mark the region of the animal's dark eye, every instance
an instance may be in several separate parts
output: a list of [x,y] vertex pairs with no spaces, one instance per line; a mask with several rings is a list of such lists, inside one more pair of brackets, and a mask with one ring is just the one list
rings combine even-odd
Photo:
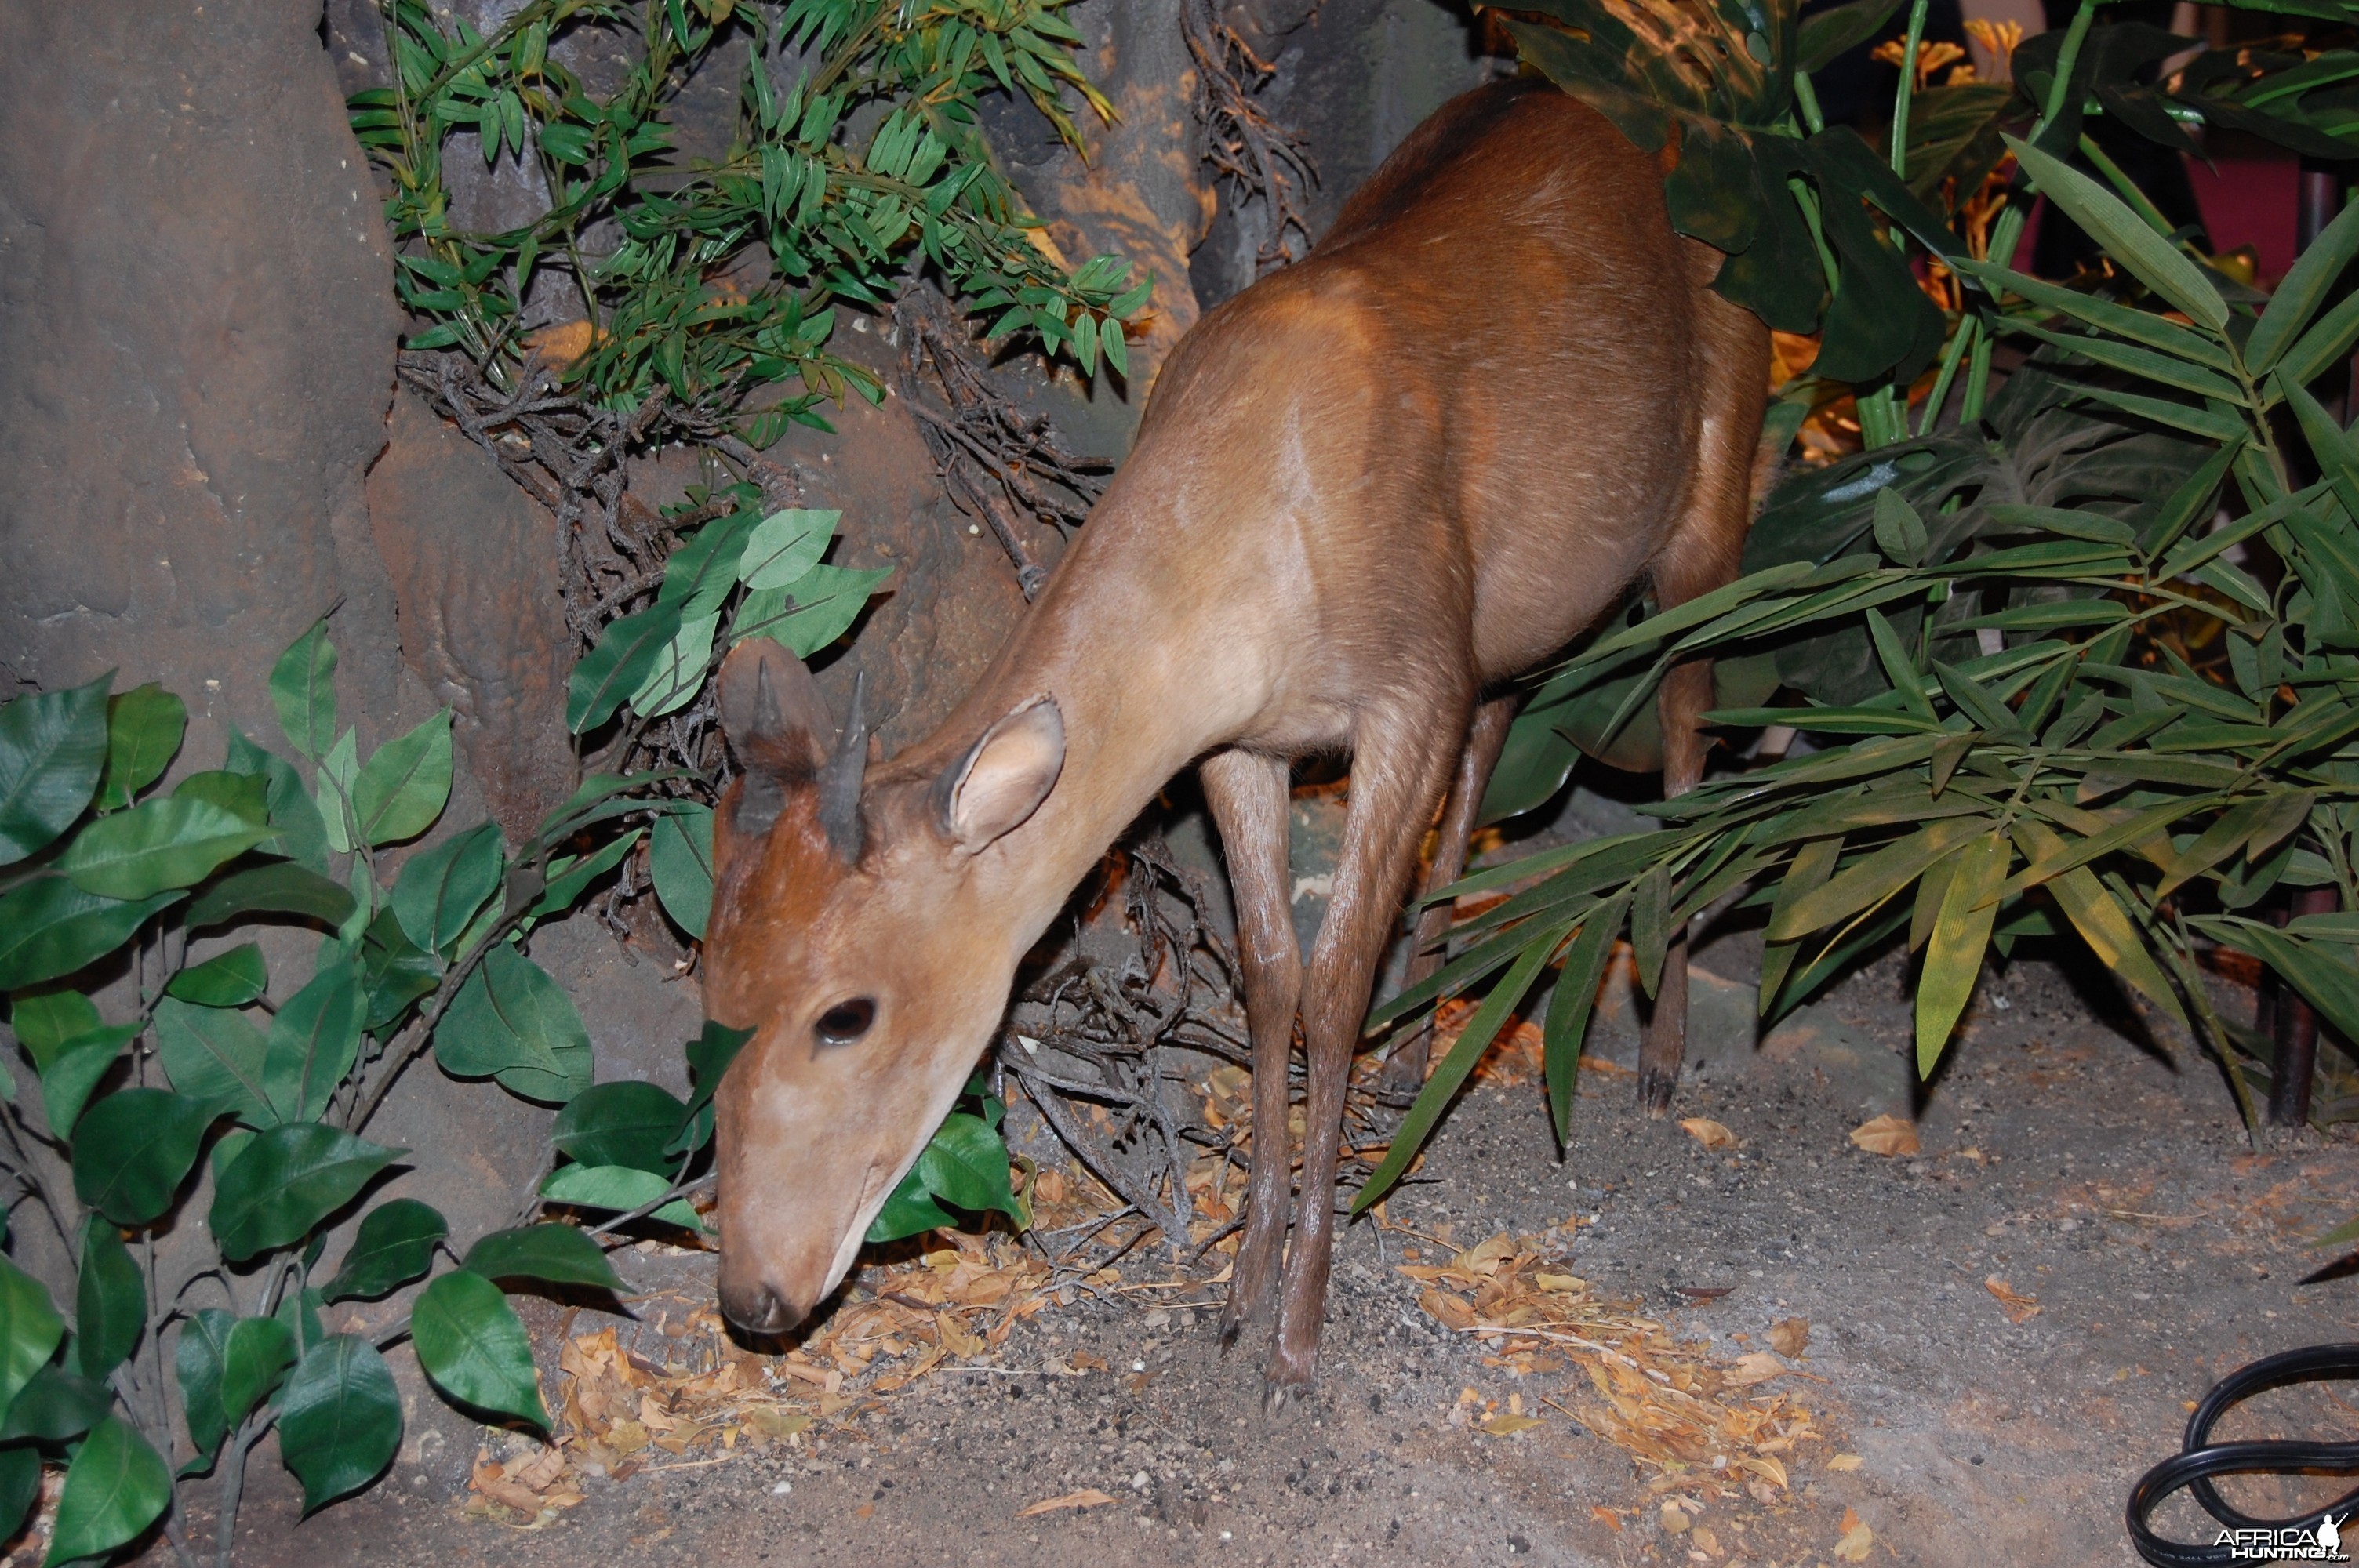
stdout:
[[842,1045],[852,1044],[866,1033],[873,1023],[875,1012],[875,1003],[871,998],[858,998],[835,1004],[821,1014],[814,1026],[819,1044],[830,1045]]

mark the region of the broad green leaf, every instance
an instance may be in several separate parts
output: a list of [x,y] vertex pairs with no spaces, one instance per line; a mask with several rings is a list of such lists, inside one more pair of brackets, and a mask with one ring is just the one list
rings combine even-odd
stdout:
[[66,1474],[44,1568],[55,1568],[77,1560],[101,1557],[139,1537],[163,1512],[171,1499],[171,1477],[165,1461],[121,1418],[110,1415],[93,1428],[76,1454]]
[[956,1110],[947,1117],[921,1152],[914,1166],[926,1188],[936,1199],[972,1212],[998,1211],[1022,1221],[1027,1217],[1011,1190],[1010,1160],[1003,1139],[983,1118]]
[[128,903],[87,893],[61,877],[42,876],[0,897],[0,990],[17,989],[67,976],[110,953],[130,938],[149,917],[186,896],[172,891]]
[[265,780],[268,821],[280,836],[274,851],[287,856],[301,866],[324,875],[329,869],[326,827],[318,805],[291,764],[233,730],[224,765],[230,771],[258,775]]
[[28,1382],[50,1360],[63,1335],[63,1323],[41,1283],[5,1259],[0,1257],[0,1411],[10,1407]]
[[191,903],[186,920],[191,929],[217,926],[255,914],[290,914],[337,928],[351,917],[355,906],[353,895],[344,888],[302,865],[276,862],[236,871],[211,886]]
[[809,658],[834,642],[852,627],[876,587],[889,577],[889,569],[864,570],[824,565],[812,567],[804,576],[787,587],[750,590],[741,602],[729,634],[732,646],[750,637],[766,636],[777,640],[799,657]]
[[435,990],[445,968],[440,957],[419,950],[402,930],[392,910],[382,910],[363,934],[360,957],[367,1002],[363,1024],[369,1030],[381,1030],[391,1024],[415,1001]]
[[44,848],[65,831],[91,803],[108,753],[106,702],[112,673],[84,687],[21,697],[0,706],[0,866],[16,862]]
[[1979,978],[2012,849],[2006,837],[1991,831],[1959,851],[1926,951],[1917,993],[1916,1022],[1918,1067],[1921,1077],[1929,1077]]
[[443,1393],[463,1406],[520,1419],[546,1430],[550,1422],[539,1392],[527,1334],[495,1283],[464,1269],[444,1274],[429,1284],[414,1305],[410,1322],[413,1343],[427,1375]]
[[8,1406],[5,1421],[0,1422],[0,1443],[13,1443],[29,1439],[56,1444],[82,1435],[103,1419],[114,1406],[110,1390],[53,1362],[39,1367]]
[[721,1078],[756,1031],[734,1029],[707,1019],[697,1040],[688,1043],[686,1052],[691,1075],[692,1090],[679,1134],[666,1148],[667,1153],[680,1153],[702,1147],[712,1132],[712,1101]]
[[382,1296],[429,1271],[436,1246],[448,1236],[448,1223],[439,1212],[417,1199],[395,1198],[378,1206],[364,1217],[354,1240],[334,1277],[322,1292],[326,1301]]
[[914,1164],[891,1192],[863,1238],[867,1243],[881,1243],[919,1235],[938,1227],[958,1226],[958,1215],[936,1203]]
[[24,1526],[38,1498],[42,1476],[41,1457],[38,1450],[26,1444],[0,1450],[0,1539],[13,1538]]
[[552,863],[541,895],[528,912],[536,919],[569,911],[592,881],[623,861],[646,835],[643,829],[633,828],[591,854],[576,858],[560,858]]
[[455,994],[435,1030],[434,1052],[443,1069],[459,1077],[495,1076],[512,1092],[531,1098],[563,1104],[591,1086],[592,1070],[591,1040],[570,998],[538,965],[506,943],[494,944]]
[[71,1134],[90,1097],[119,1058],[122,1048],[140,1033],[136,1021],[100,1029],[68,1041],[40,1071],[41,1103],[52,1133],[61,1138]]
[[709,921],[713,891],[712,812],[708,806],[697,806],[690,809],[664,816],[652,827],[649,854],[650,872],[660,903],[675,923],[696,940],[703,939]]
[[226,861],[272,836],[266,826],[258,827],[223,807],[197,798],[173,796],[147,800],[131,810],[99,817],[79,833],[58,861],[59,868],[84,892],[130,902],[199,882]]
[[604,723],[642,682],[680,626],[682,602],[659,601],[649,609],[619,618],[606,627],[588,654],[577,662],[569,679],[566,721],[569,733],[582,734]]
[[156,1089],[136,1087],[119,1090],[98,1100],[82,1113],[72,1140],[71,1162],[76,1195],[86,1205],[124,1226],[142,1226],[164,1214],[194,1164],[203,1136],[222,1109],[211,1102]]
[[235,1263],[302,1240],[318,1223],[345,1205],[390,1162],[405,1151],[382,1147],[317,1122],[265,1129],[229,1163],[217,1179],[210,1218],[214,1238],[223,1257]]
[[160,777],[181,744],[187,714],[183,701],[157,684],[150,683],[107,699],[107,753],[94,803],[102,812],[129,805],[138,794]]
[[738,578],[751,589],[784,589],[797,582],[819,564],[841,519],[841,512],[790,509],[770,514],[752,532],[740,558]]
[[285,651],[274,667],[268,685],[283,730],[299,755],[316,762],[325,756],[336,739],[336,699],[332,683],[337,654],[328,637],[326,621],[323,617]]
[[222,1376],[228,1336],[235,1321],[234,1314],[219,1309],[206,1308],[195,1311],[185,1319],[175,1349],[175,1363],[189,1436],[201,1455],[209,1459],[230,1430],[222,1398]]
[[[623,1213],[640,1209],[662,1197],[670,1187],[669,1178],[631,1167],[566,1165],[542,1183],[541,1192],[545,1201]],[[685,1198],[676,1198],[653,1211],[652,1218],[692,1230],[703,1230],[703,1223]]]
[[327,848],[336,854],[351,852],[355,847],[355,830],[352,797],[359,770],[356,729],[348,727],[319,762],[316,773],[314,796],[317,812],[321,816]]
[[749,535],[756,529],[759,521],[751,513],[741,513],[706,524],[665,560],[663,580],[658,595],[660,601],[679,601],[684,619],[691,620],[714,613],[736,584]]
[[186,1097],[216,1104],[239,1119],[260,1128],[278,1120],[264,1088],[265,1037],[242,1011],[186,1003],[167,996],[154,1012],[158,1055],[173,1087]]
[[432,825],[447,803],[452,779],[452,748],[450,710],[443,709],[411,730],[379,748],[360,769],[351,792],[357,829],[364,842],[374,847],[416,837]]
[[688,1109],[680,1100],[654,1084],[626,1081],[596,1085],[572,1098],[558,1114],[551,1137],[558,1149],[582,1165],[625,1165],[669,1175],[679,1161],[667,1155],[667,1148],[685,1121]]
[[250,941],[219,954],[204,962],[181,969],[166,983],[167,995],[184,1001],[209,1008],[233,1008],[248,1004],[264,996],[267,989],[267,970],[259,945]]
[[392,896],[392,907],[403,931],[420,950],[446,954],[499,886],[503,869],[501,835],[496,825],[486,822],[432,849],[415,854],[404,864]]
[[1902,566],[1916,566],[1922,560],[1928,539],[1925,524],[1900,492],[1887,486],[1876,492],[1872,527],[1876,543],[1886,557]]
[[263,1089],[279,1122],[310,1121],[323,1115],[339,1084],[356,1060],[366,999],[358,964],[334,957],[334,944],[323,944],[317,972],[274,1016],[267,1034],[263,1062]]
[[100,1383],[132,1355],[144,1329],[147,1314],[147,1293],[141,1271],[125,1248],[117,1227],[97,1216],[91,1216],[85,1226],[77,1286],[74,1357],[82,1376]]
[[642,718],[658,718],[686,707],[704,687],[719,620],[717,611],[686,618],[653,662],[647,676],[627,699],[634,712]]
[[37,1065],[46,1067],[69,1040],[98,1031],[103,1024],[98,1010],[87,996],[71,989],[49,992],[20,994],[12,1000],[10,1026]]
[[294,1368],[279,1395],[278,1440],[284,1462],[303,1484],[306,1513],[366,1487],[386,1469],[398,1451],[404,1425],[399,1394],[388,1367],[374,1346],[354,1335],[336,1335],[315,1345]]
[[530,1225],[493,1233],[479,1239],[467,1252],[462,1266],[489,1280],[526,1278],[558,1283],[581,1284],[620,1292],[625,1288],[597,1243],[574,1226],[552,1222]]
[[2228,316],[2226,303],[2195,264],[2150,228],[2119,199],[2060,159],[2011,135],[2006,142],[2049,200],[2100,242],[2115,261],[2191,319],[2217,333],[2224,330]]
[[1351,1211],[1355,1217],[1378,1202],[1407,1170],[1436,1122],[1553,954],[1567,930],[1560,926],[1528,946],[1478,1007],[1457,1041],[1430,1076],[1396,1130],[1384,1158],[1352,1201]]
[[288,1325],[274,1318],[251,1317],[239,1319],[230,1327],[222,1352],[221,1397],[223,1416],[233,1427],[276,1387],[298,1357],[293,1335]]

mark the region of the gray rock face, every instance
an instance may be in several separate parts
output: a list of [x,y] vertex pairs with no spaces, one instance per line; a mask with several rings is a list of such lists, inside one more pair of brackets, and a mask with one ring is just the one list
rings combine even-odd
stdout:
[[12,2],[0,8],[0,138],[12,151],[0,170],[0,463],[12,477],[0,506],[0,659],[17,683],[64,686],[119,665],[124,685],[156,677],[186,695],[195,721],[190,751],[215,758],[223,723],[271,732],[265,676],[274,654],[333,605],[346,647],[347,705],[374,741],[427,705],[400,699],[392,591],[369,537],[361,476],[383,442],[397,319],[377,203],[317,33],[318,5],[283,0],[208,8],[181,0],[133,8]]

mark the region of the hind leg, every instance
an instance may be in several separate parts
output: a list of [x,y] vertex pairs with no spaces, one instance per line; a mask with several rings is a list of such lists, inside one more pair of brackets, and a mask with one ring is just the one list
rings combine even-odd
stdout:
[[[1703,308],[1708,373],[1699,432],[1697,465],[1681,520],[1652,568],[1655,597],[1665,611],[1734,580],[1750,521],[1768,360],[1767,336],[1747,312],[1711,296]],[[1685,1054],[1688,993],[1688,944],[1684,923],[1669,942],[1652,1012],[1647,1022],[1640,1053],[1639,1098],[1650,1114],[1667,1112]],[[1677,665],[1666,676],[1658,696],[1666,800],[1695,788],[1701,776],[1707,747],[1698,720],[1712,705],[1712,679],[1709,658]]]
[[1207,757],[1200,766],[1200,777],[1220,833],[1237,914],[1253,1057],[1254,1120],[1245,1224],[1219,1331],[1223,1349],[1234,1343],[1245,1322],[1266,1311],[1277,1273],[1289,1221],[1292,1144],[1288,1130],[1288,1072],[1302,971],[1288,895],[1288,765],[1283,761],[1230,749]]
[[1330,904],[1322,922],[1305,978],[1302,1011],[1310,1080],[1299,1197],[1281,1293],[1277,1336],[1267,1372],[1266,1408],[1274,1411],[1314,1381],[1334,1227],[1334,1184],[1349,1069],[1378,962],[1392,928],[1423,831],[1448,780],[1468,710],[1461,706],[1454,712],[1375,713],[1362,718],[1352,761],[1349,808]]
[[[1478,706],[1439,825],[1434,858],[1423,889],[1428,897],[1461,876],[1483,796],[1505,743],[1515,712],[1516,697],[1503,695]],[[1430,1011],[1387,1059],[1380,1082],[1386,1098],[1405,1103],[1423,1086],[1432,1036],[1432,1021]],[[1417,920],[1403,985],[1410,988],[1429,979],[1442,964],[1440,946],[1451,924],[1451,912],[1446,906],[1425,907]]]

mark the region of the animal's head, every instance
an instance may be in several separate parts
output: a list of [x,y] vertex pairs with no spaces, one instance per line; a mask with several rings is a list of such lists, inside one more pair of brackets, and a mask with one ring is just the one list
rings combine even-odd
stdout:
[[1024,935],[1004,908],[1006,879],[982,867],[992,846],[1028,818],[1054,787],[1066,754],[1061,714],[1047,696],[1021,702],[938,772],[897,769],[864,785],[869,743],[858,693],[840,734],[808,670],[776,643],[752,639],[732,651],[719,676],[722,720],[742,771],[715,808],[715,901],[703,958],[706,1011],[720,1023],[753,1031],[716,1093],[723,1311],[749,1332],[781,1333],[806,1316],[842,1280],[875,1216],[944,1116],[1001,1017]]

